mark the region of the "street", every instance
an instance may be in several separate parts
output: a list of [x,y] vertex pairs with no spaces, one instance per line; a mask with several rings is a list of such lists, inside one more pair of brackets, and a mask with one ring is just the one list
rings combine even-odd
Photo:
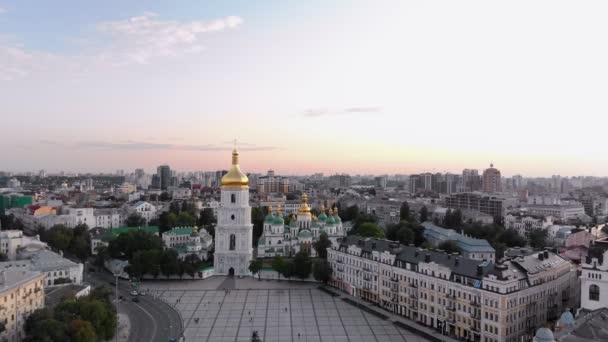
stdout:
[[[182,326],[181,319],[177,311],[163,301],[156,299],[150,295],[140,295],[138,303],[133,302],[130,295],[131,289],[127,280],[118,279],[118,295],[124,297],[124,300],[118,302],[118,312],[127,314],[130,321],[130,331],[128,341],[136,342],[139,341],[168,342],[170,338],[179,338],[182,332]],[[110,284],[117,280],[111,274],[104,272],[99,272],[97,273],[88,273],[89,282],[94,286],[105,285],[112,289],[113,295],[115,292],[115,287]]]

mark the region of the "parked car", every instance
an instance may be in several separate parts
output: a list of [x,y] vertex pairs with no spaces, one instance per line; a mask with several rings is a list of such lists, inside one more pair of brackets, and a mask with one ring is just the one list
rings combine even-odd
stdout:
[[138,296],[138,292],[136,290],[132,290],[130,294],[133,296]]
[[133,302],[138,303],[140,301],[138,297],[133,297],[132,300]]

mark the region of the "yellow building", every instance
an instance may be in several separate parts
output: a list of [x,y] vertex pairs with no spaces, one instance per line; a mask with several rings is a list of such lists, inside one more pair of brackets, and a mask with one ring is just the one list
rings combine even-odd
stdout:
[[25,322],[28,316],[36,310],[44,307],[44,276],[42,273],[23,269],[8,269],[0,272],[0,321],[4,326],[4,330],[0,335],[0,340],[11,342],[21,341],[25,337],[24,328]]

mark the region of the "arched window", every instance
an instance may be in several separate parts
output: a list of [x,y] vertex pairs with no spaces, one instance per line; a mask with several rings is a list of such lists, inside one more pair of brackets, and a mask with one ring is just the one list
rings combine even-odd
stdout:
[[236,238],[234,234],[232,234],[231,233],[230,238],[229,250],[235,250],[236,242]]
[[235,194],[231,194],[231,203],[235,203],[236,202],[236,198]]
[[594,284],[589,287],[589,300],[598,301],[599,301],[600,291],[599,286]]

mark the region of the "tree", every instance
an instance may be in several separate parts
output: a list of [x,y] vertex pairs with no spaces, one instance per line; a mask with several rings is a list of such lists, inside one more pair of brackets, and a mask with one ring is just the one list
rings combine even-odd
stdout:
[[7,254],[0,252],[0,262],[8,261],[8,257]]
[[529,234],[528,239],[531,247],[538,249],[542,249],[546,246],[547,230],[541,229],[533,229]]
[[67,328],[65,323],[56,319],[50,318],[39,321],[34,323],[34,328],[32,328],[31,333],[25,340],[33,342],[37,341],[52,342],[60,342],[68,340],[67,332]]
[[213,209],[209,208],[205,208],[200,212],[198,225],[205,227],[210,226],[216,224],[217,221],[213,212]]
[[186,211],[181,211],[177,216],[177,226],[180,227],[189,227],[194,226],[196,222],[194,218],[191,214]]
[[526,245],[526,239],[520,235],[518,234],[517,230],[513,229],[508,229],[504,231],[503,231],[496,240],[498,242],[503,243],[508,247],[514,247],[518,246],[521,247]]
[[262,261],[257,259],[253,260],[251,260],[249,266],[249,270],[254,276],[257,274],[259,278],[259,273],[262,268]]
[[281,274],[284,274],[288,272],[286,272],[287,264],[285,260],[282,256],[275,256],[272,261],[272,267],[279,275],[279,280]]
[[168,250],[164,250],[161,256],[160,265],[161,272],[167,277],[173,275],[178,274],[179,270],[177,251],[170,249]]
[[357,229],[355,234],[356,234],[363,237],[382,238],[384,237],[384,232],[377,224],[369,222],[365,222],[367,223],[364,223]]
[[65,226],[63,225],[55,225],[44,236],[46,241],[53,249],[65,252],[67,251],[73,237],[73,231]]
[[329,263],[325,260],[316,260],[313,265],[313,275],[315,279],[324,283],[327,283],[331,278],[333,271]]
[[401,206],[400,211],[400,219],[403,220],[408,220],[410,215],[410,210],[409,205],[407,201],[404,201]]
[[448,241],[444,241],[438,245],[438,249],[440,249],[444,251],[449,254],[455,253],[459,253],[461,251],[460,250],[456,242],[452,240],[446,240]]
[[159,237],[142,230],[131,230],[126,233],[123,233],[109,242],[108,249],[109,255],[113,258],[130,260],[134,253],[138,251],[149,250],[162,250],[162,243]]
[[344,221],[355,221],[360,213],[357,205],[352,205],[354,206],[349,206],[343,213],[340,209],[341,216]]
[[133,213],[127,217],[126,222],[127,226],[130,227],[138,227],[145,226],[146,222],[144,218],[139,214],[135,212]]
[[88,342],[97,340],[97,336],[93,327],[91,323],[87,321],[85,321],[78,319],[74,319],[76,320],[71,321],[69,325],[69,334],[71,338],[71,342]]
[[426,222],[428,219],[428,210],[426,206],[423,206],[420,210],[419,215],[420,213],[420,222]]
[[322,259],[326,259],[327,257],[327,248],[331,247],[332,243],[329,239],[327,233],[323,232],[320,235],[318,240],[313,243],[313,246],[316,252],[318,257]]
[[257,246],[257,242],[263,231],[263,224],[266,213],[264,212],[268,209],[259,207],[255,207],[251,209],[251,214],[253,226],[253,235],[252,233],[253,240],[253,244]]
[[296,255],[293,260],[293,267],[294,267],[293,271],[294,275],[301,279],[305,279],[310,275],[311,271],[312,264],[309,255],[305,250],[300,250]]

